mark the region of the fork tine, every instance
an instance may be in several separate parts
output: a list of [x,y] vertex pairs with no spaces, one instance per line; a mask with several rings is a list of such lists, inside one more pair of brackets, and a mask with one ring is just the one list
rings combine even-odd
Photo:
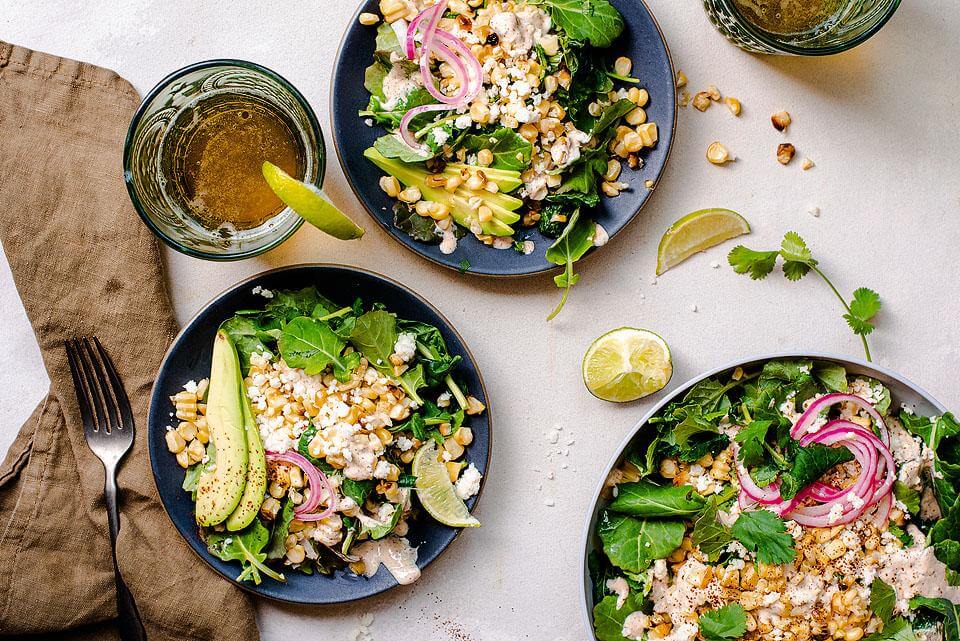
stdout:
[[83,346],[79,339],[74,339],[77,350],[76,356],[80,364],[83,375],[90,397],[90,401],[93,408],[94,426],[94,431],[103,431],[109,434],[109,422],[106,417],[103,409],[105,405],[102,394],[97,386],[97,382],[92,370],[92,366],[85,357]]
[[78,349],[74,344],[75,339],[64,341],[79,406],[80,406],[81,418],[86,432],[96,431],[96,425],[90,399],[88,390],[80,369]]
[[121,420],[117,429],[134,429],[134,420],[128,397],[126,394],[121,381],[109,356],[97,337],[94,336],[92,339],[99,355],[100,359],[106,370],[113,392],[113,396],[120,412]]
[[81,341],[87,362],[90,363],[96,385],[103,403],[101,407],[106,422],[105,429],[108,434],[119,427],[120,420],[117,401],[108,382],[104,367],[97,356],[88,338],[84,337]]

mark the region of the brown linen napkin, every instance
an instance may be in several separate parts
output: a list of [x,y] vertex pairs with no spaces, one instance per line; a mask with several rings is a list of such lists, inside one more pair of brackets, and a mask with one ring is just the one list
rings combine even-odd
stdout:
[[159,362],[177,329],[165,287],[157,242],[131,209],[120,172],[125,131],[139,101],[136,91],[113,71],[0,43],[0,238],[23,302],[35,330],[51,382],[50,393],[25,424],[0,469],[0,635],[42,634],[59,640],[115,638],[115,592],[104,503],[102,466],[86,445],[63,345],[67,337],[96,334],[110,353],[120,373],[136,417],[136,442],[121,466],[119,475],[121,523],[118,544],[119,567],[138,605],[150,641],[187,639],[253,641],[259,638],[250,601],[241,591],[215,574],[183,542],[162,509],[152,477],[146,445],[149,394]]

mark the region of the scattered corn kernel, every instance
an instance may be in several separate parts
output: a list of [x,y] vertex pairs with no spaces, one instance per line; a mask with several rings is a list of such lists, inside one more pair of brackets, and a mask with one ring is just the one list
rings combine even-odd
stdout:
[[364,12],[359,15],[359,23],[366,26],[370,26],[378,24],[380,22],[380,18],[376,14]]
[[785,111],[775,113],[771,117],[772,124],[777,130],[782,132],[786,130],[792,122],[792,119],[789,113]]
[[706,158],[711,164],[718,165],[722,165],[731,161],[731,157],[729,151],[723,144],[718,141],[715,141],[708,146],[706,153]]
[[740,117],[742,110],[742,106],[740,101],[736,98],[727,96],[729,97],[724,98],[724,102],[728,109],[735,117]]
[[777,149],[777,159],[781,164],[786,165],[792,161],[796,152],[794,145],[789,143],[781,143]]

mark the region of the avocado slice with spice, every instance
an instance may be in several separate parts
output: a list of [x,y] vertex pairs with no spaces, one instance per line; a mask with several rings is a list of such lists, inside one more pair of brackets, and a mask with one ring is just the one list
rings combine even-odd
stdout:
[[264,500],[267,484],[266,463],[264,449],[257,425],[254,419],[250,401],[245,392],[242,377],[239,382],[242,401],[244,427],[248,456],[245,486],[239,503],[234,511],[227,519],[225,524],[228,531],[238,531],[247,527],[257,515]]

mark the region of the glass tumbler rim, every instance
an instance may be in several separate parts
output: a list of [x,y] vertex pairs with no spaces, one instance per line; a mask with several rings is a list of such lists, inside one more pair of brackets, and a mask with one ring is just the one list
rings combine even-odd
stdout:
[[260,64],[247,60],[228,58],[216,58],[189,64],[166,75],[145,95],[131,120],[125,139],[123,153],[123,177],[131,202],[144,224],[163,242],[177,251],[195,258],[221,262],[235,261],[260,255],[280,245],[292,236],[303,225],[304,220],[298,216],[296,221],[285,231],[276,238],[263,246],[236,252],[218,253],[203,251],[185,245],[163,231],[147,213],[136,192],[131,169],[133,141],[141,121],[156,98],[177,80],[193,72],[213,67],[238,67],[264,75],[283,87],[303,109],[317,143],[317,176],[313,184],[322,189],[326,166],[326,149],[322,130],[315,112],[305,97],[293,84],[280,74]]
[[756,27],[743,17],[731,0],[718,0],[737,15],[741,17],[737,25],[765,45],[783,54],[789,54],[801,56],[824,56],[833,55],[853,49],[872,37],[885,26],[900,6],[902,0],[890,0],[884,14],[871,27],[850,40],[837,45],[810,47],[805,47],[788,44],[773,38],[764,31]]

